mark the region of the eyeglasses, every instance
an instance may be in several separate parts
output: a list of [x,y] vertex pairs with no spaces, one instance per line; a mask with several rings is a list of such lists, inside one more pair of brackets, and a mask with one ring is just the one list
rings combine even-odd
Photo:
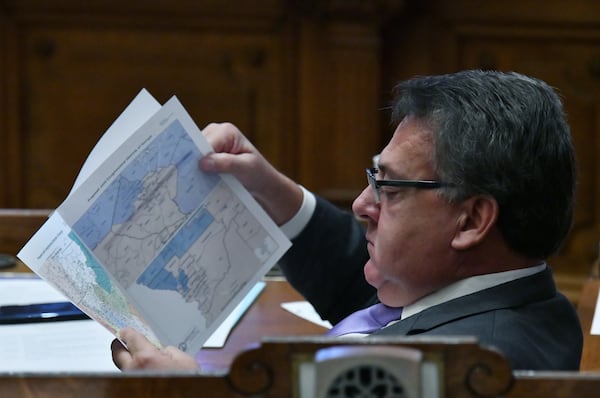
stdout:
[[381,187],[384,186],[407,187],[422,189],[434,189],[452,185],[443,182],[432,180],[377,180],[376,176],[380,171],[376,168],[367,168],[366,171],[368,182],[373,192],[376,203],[380,203],[381,193]]

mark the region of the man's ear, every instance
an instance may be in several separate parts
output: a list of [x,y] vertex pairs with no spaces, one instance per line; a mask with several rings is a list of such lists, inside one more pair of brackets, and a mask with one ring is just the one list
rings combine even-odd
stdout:
[[457,250],[465,250],[480,244],[488,234],[490,230],[496,223],[499,212],[499,207],[495,199],[488,195],[481,195],[469,198],[463,201],[460,205],[461,212],[457,221],[457,227],[455,235],[451,243],[452,247]]

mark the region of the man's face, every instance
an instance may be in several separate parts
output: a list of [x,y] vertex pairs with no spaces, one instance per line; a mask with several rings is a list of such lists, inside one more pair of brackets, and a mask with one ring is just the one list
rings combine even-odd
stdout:
[[[439,189],[423,189],[404,187],[382,187],[381,202],[376,204],[372,190],[368,185],[353,203],[353,212],[366,222],[369,259],[364,268],[366,280],[378,290],[379,299],[389,306],[404,306],[458,279],[458,265],[455,251],[450,246],[458,226],[458,209],[439,196]],[[431,161],[433,146],[429,130],[416,119],[409,117],[400,122],[391,140],[380,155],[378,179],[437,180]]]

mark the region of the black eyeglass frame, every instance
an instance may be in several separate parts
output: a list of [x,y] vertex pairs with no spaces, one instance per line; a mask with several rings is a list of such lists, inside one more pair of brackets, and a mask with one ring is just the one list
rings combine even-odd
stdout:
[[380,171],[376,168],[366,168],[367,179],[370,187],[371,187],[377,204],[380,203],[381,189],[379,189],[383,186],[408,187],[423,189],[435,189],[452,185],[450,184],[435,180],[378,180],[375,176]]

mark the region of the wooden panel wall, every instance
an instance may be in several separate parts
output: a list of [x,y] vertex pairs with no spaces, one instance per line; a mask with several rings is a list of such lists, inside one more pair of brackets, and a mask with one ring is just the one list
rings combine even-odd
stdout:
[[0,0],[0,82],[0,140],[5,144],[0,166],[0,207],[55,208],[64,198],[85,158],[102,133],[141,88],[146,87],[162,102],[176,94],[201,128],[211,121],[231,121],[238,125],[275,165],[311,189],[346,202],[364,185],[363,167],[379,148],[378,104],[381,50],[380,26],[386,15],[402,8],[403,1],[338,2],[263,0],[259,2],[199,0],[156,1],[74,0]]

